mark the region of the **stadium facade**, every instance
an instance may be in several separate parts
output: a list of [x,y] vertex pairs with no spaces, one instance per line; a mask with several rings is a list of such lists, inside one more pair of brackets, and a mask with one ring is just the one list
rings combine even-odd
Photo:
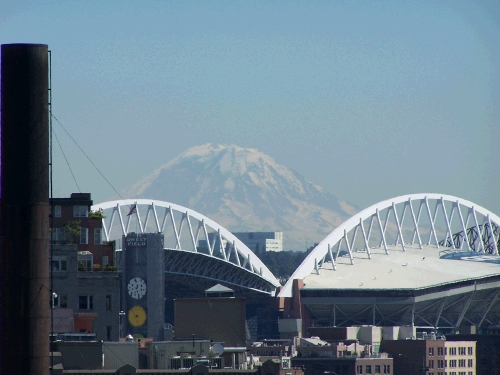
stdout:
[[434,194],[418,194],[410,196],[397,197],[372,206],[354,216],[336,229],[310,253],[278,295],[285,298],[285,317],[301,320],[303,334],[307,335],[308,327],[344,327],[356,325],[408,326],[445,332],[456,330],[463,326],[475,326],[479,328],[498,324],[500,320],[500,259],[498,255],[499,219],[496,215],[473,203],[459,198]]

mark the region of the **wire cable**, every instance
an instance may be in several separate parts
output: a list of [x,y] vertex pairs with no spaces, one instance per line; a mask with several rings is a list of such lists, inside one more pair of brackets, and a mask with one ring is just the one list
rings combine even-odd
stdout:
[[53,135],[54,135],[57,142],[61,151],[72,176],[75,183],[79,192],[81,193],[81,190],[79,186],[75,176],[73,172],[69,162],[64,151],[60,142],[58,138],[56,133],[54,131]]
[[101,171],[91,159],[78,143],[70,134],[58,119],[54,116],[52,112],[47,108],[48,109],[50,114],[66,133],[68,136],[75,144],[82,153],[98,172],[120,198],[122,200],[126,203],[126,201],[125,200],[113,185],[108,179]]

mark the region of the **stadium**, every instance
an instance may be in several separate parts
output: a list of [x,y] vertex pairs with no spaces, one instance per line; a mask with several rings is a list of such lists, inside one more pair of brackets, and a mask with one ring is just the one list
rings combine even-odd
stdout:
[[[276,291],[280,284],[269,269],[247,246],[228,230],[209,218],[191,209],[169,202],[144,199],[128,199],[97,204],[92,207],[92,211],[102,211],[104,216],[102,220],[105,240],[116,242],[117,263],[123,283],[132,278],[140,276],[145,282],[149,291],[144,298],[144,310],[148,312],[150,321],[153,314],[173,329],[174,317],[174,300],[178,298],[197,298],[205,296],[205,292],[217,284],[221,284],[233,290],[235,297],[245,297],[248,334],[252,339],[278,337],[278,310],[274,308]],[[132,254],[146,248],[151,250],[141,263],[135,260],[126,268],[121,259],[126,248],[131,248]],[[133,246],[127,246],[127,239],[132,239]],[[122,298],[123,302],[129,297],[124,292]],[[199,247],[200,240],[204,240],[205,246]],[[152,290],[152,284],[158,284],[156,289]],[[157,283],[158,279],[163,284],[163,288]],[[164,309],[160,304],[164,299]],[[137,246],[143,242],[145,246]]]
[[[356,325],[405,326],[446,331],[455,330],[462,326],[475,326],[480,329],[500,323],[500,259],[498,255],[500,217],[469,201],[452,196],[428,193],[402,196],[380,202],[356,214],[338,227],[313,249],[283,287],[259,258],[228,230],[195,211],[171,203],[144,199],[108,202],[94,206],[94,210],[104,209],[108,218],[102,222],[107,240],[118,239],[131,233],[164,233],[165,309],[166,322],[173,322],[173,313],[169,301],[182,296],[203,296],[204,291],[218,282],[233,289],[236,296],[247,297],[247,317],[251,336],[272,338],[278,335],[278,319],[301,319],[302,333],[307,335],[307,327],[344,327]],[[209,247],[201,249],[197,243],[204,238]]]
[[408,326],[445,331],[455,330],[462,326],[475,326],[480,329],[500,322],[500,305],[498,298],[500,291],[500,259],[498,255],[499,217],[474,203],[456,197],[436,194],[416,194],[394,198],[375,204],[352,217],[336,229],[313,249],[280,292],[279,296],[300,300],[303,333],[310,327],[341,327],[357,325]]

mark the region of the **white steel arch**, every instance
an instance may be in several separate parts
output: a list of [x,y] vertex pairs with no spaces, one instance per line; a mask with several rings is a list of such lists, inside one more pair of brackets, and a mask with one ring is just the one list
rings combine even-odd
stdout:
[[[206,255],[230,263],[234,266],[257,275],[275,287],[281,286],[279,282],[272,273],[252,251],[228,230],[209,218],[191,209],[165,201],[142,199],[127,199],[104,202],[91,206],[92,211],[103,211],[106,217],[102,219],[104,234],[107,242],[112,239],[111,233],[118,231],[120,236],[133,232],[145,233],[152,230],[166,234],[170,230],[175,243],[171,249],[189,251],[195,253],[199,252],[197,244],[199,239],[205,239],[208,248]],[[187,226],[188,233],[183,235],[183,229]],[[131,230],[132,220],[135,224],[135,230]],[[180,216],[180,223],[176,222]]]
[[[321,268],[328,265],[336,271],[336,261],[341,245],[345,244],[346,252],[350,259],[350,264],[354,264],[353,253],[353,245],[359,232],[364,246],[362,250],[370,260],[371,258],[369,242],[374,230],[374,224],[378,226],[379,248],[383,248],[386,255],[389,255],[387,232],[389,223],[395,231],[395,246],[401,246],[402,251],[406,250],[404,245],[417,243],[421,249],[423,244],[429,245],[433,243],[439,248],[440,242],[455,248],[456,243],[451,227],[455,212],[464,238],[459,247],[470,251],[489,252],[494,255],[499,255],[498,244],[499,236],[494,233],[493,228],[500,226],[500,217],[480,206],[469,201],[454,196],[431,193],[421,193],[401,196],[382,201],[363,210],[346,221],[329,234],[324,240],[317,245],[294,272],[279,294],[279,297],[292,297],[292,284],[294,279],[302,279],[313,272],[319,274]],[[404,235],[409,226],[402,227],[406,214],[411,215],[412,235]],[[418,225],[424,217],[429,223],[428,238],[423,238],[422,228]],[[472,227],[478,235],[476,239],[467,238],[468,229]],[[436,226],[438,213],[443,219],[442,226],[445,230],[439,231]],[[385,220],[381,220],[380,212],[384,210],[386,214]],[[472,241],[477,241],[477,245],[471,246]],[[390,224],[391,213],[394,221]],[[465,216],[463,210],[468,211]]]

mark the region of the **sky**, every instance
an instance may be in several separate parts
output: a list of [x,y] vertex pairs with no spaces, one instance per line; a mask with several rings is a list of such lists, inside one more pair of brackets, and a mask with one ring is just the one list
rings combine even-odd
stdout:
[[[362,208],[388,198],[411,193],[433,192],[459,196],[500,214],[500,2],[496,1],[155,1],[48,1],[3,0],[0,4],[0,43],[48,43],[52,56],[52,106],[54,134],[61,145],[54,143],[54,196],[63,197],[78,191],[91,192],[95,203],[117,198],[115,191],[122,191],[190,147],[207,143],[231,144],[260,150],[336,195]],[[81,147],[113,187],[111,187],[77,148]],[[79,143],[73,143],[60,125]],[[76,178],[74,183],[65,156]]]

